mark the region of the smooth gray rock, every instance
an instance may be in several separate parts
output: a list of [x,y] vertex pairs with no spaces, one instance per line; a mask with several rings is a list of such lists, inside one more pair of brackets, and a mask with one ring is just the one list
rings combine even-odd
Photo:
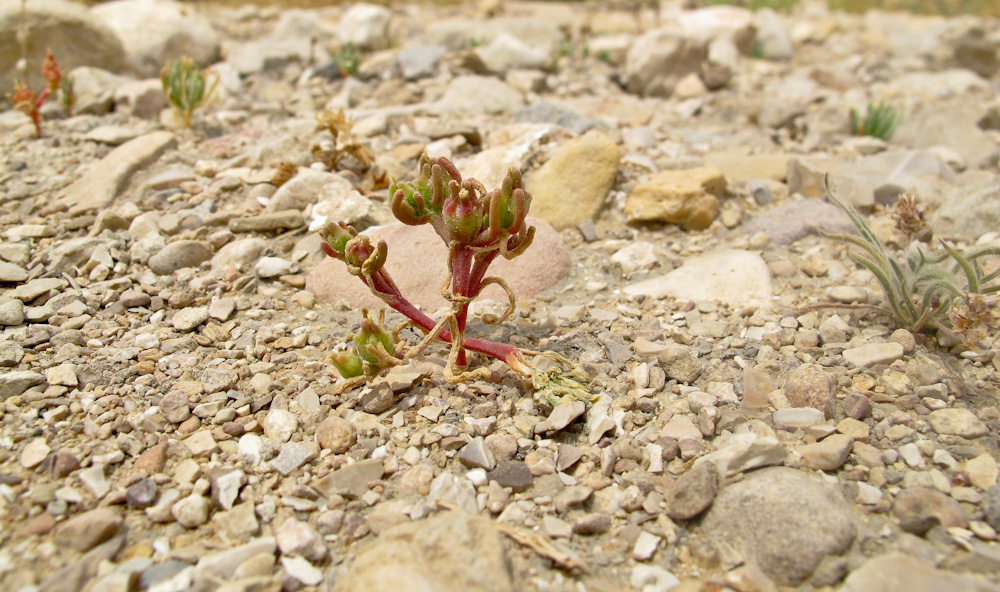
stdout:
[[200,241],[192,240],[180,240],[168,244],[149,259],[148,265],[153,272],[159,275],[168,275],[180,269],[187,267],[196,267],[213,256],[211,246]]
[[444,46],[436,45],[421,45],[403,48],[396,57],[396,67],[406,80],[414,80],[431,76],[435,73],[439,59],[447,50]]
[[744,233],[750,236],[763,231],[773,242],[783,245],[789,244],[811,233],[821,230],[830,233],[853,233],[857,230],[848,215],[836,206],[820,199],[807,198],[784,203],[758,216],[742,226]]
[[843,554],[855,539],[856,527],[850,506],[837,486],[828,483],[816,476],[785,467],[772,467],[747,474],[744,480],[728,486],[720,493],[702,521],[702,528],[709,540],[723,542],[732,547],[747,561],[754,563],[776,583],[793,587],[809,577],[824,558]]

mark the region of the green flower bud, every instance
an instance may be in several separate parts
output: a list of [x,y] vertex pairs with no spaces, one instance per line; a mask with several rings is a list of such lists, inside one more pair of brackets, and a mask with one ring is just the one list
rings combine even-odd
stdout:
[[379,323],[365,316],[362,320],[361,325],[361,329],[353,338],[354,347],[363,360],[374,365],[380,365],[379,359],[369,351],[368,346],[376,347],[380,343],[388,354],[394,355],[394,343],[391,334]]
[[343,222],[337,223],[329,223],[320,230],[320,234],[324,241],[321,245],[325,253],[332,257],[343,260],[345,257],[345,249],[348,242],[358,234],[353,227],[347,225]]
[[448,199],[443,205],[442,216],[449,232],[451,240],[455,240],[462,244],[469,244],[478,235],[482,228],[484,210],[482,202],[476,196],[477,189],[481,191],[481,184],[478,188],[472,180],[467,180],[465,188],[458,190],[457,186],[452,187],[452,193],[455,197]]
[[357,355],[347,352],[333,352],[329,354],[329,358],[340,374],[342,378],[347,379],[356,377],[363,374],[363,362]]

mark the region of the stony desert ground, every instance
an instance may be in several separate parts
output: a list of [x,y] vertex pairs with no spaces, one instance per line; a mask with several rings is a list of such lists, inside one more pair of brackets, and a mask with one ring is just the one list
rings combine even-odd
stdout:
[[[857,231],[823,188],[856,207],[890,255],[986,247],[1000,242],[1000,27],[995,20],[891,13],[843,14],[806,0],[787,13],[722,6],[689,9],[670,1],[634,14],[625,3],[348,4],[312,9],[120,0],[88,6],[57,0],[0,0],[0,89],[43,88],[38,68],[48,48],[73,77],[76,100],[70,114],[56,100],[42,106],[41,138],[24,113],[0,111],[0,588],[13,591],[355,590],[372,591],[881,591],[1000,590],[997,296],[963,335],[897,322],[875,277],[850,257],[861,250],[823,234]],[[361,307],[379,305],[341,263],[323,255],[316,227],[341,219],[386,240],[392,277],[422,310],[439,316],[447,250],[432,233],[393,222],[385,180],[413,178],[422,152],[446,157],[491,190],[511,166],[522,170],[537,236],[527,253],[494,269],[518,294],[516,315],[498,327],[479,322],[479,314],[504,310],[504,293],[486,290],[474,305],[468,334],[563,355],[586,371],[594,401],[551,404],[502,362],[472,358],[490,377],[453,384],[444,379],[448,348],[442,343],[366,385],[347,390],[326,356],[360,327]],[[160,68],[183,54],[209,69],[216,90],[185,129],[162,95]],[[902,115],[891,139],[854,135],[849,113],[883,101]],[[926,228],[912,238],[897,229],[891,214],[904,191],[923,203]],[[27,40],[27,69],[17,70],[21,39]],[[998,267],[996,256],[980,259],[985,274]],[[317,122],[344,114],[339,128]]]

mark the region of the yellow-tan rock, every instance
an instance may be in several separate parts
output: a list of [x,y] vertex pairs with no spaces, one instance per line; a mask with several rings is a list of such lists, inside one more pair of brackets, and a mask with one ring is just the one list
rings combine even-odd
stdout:
[[592,130],[566,143],[536,172],[526,179],[525,187],[532,195],[531,214],[545,220],[557,229],[568,228],[597,215],[603,206],[604,200],[615,182],[621,154],[619,147],[605,134],[596,130]]
[[697,230],[706,228],[719,216],[720,208],[718,199],[726,192],[726,180],[722,173],[713,167],[700,167],[695,169],[663,171],[654,176],[649,182],[638,185],[628,197],[625,208],[625,212],[631,222],[664,222],[680,225],[686,230]]

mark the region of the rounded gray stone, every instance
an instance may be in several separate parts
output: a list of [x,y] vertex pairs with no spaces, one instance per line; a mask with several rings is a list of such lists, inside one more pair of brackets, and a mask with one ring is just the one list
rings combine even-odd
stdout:
[[212,257],[212,250],[210,246],[200,241],[190,240],[182,240],[168,244],[149,259],[149,266],[151,270],[159,275],[167,275],[186,267],[195,267],[208,260]]
[[850,506],[837,486],[829,484],[817,476],[784,467],[772,467],[749,473],[743,481],[727,486],[717,497],[702,522],[703,531],[710,540],[732,546],[748,562],[754,563],[769,577],[780,585],[795,586],[809,577],[824,557],[842,555],[855,539],[856,529]]

